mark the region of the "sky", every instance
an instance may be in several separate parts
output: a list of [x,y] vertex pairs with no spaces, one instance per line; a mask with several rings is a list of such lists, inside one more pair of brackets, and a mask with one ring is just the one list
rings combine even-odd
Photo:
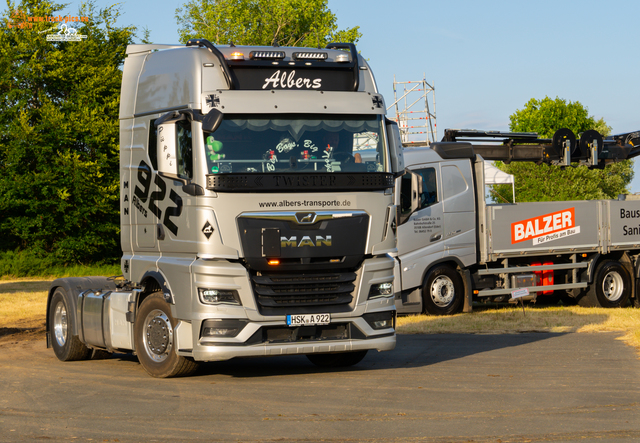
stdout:
[[[416,0],[328,0],[328,7],[337,16],[339,30],[359,26],[362,37],[357,43],[358,51],[368,60],[387,106],[394,102],[393,81],[426,81],[434,87],[437,139],[441,139],[445,128],[464,128],[507,131],[510,115],[522,108],[532,98],[556,97],[582,103],[596,119],[603,118],[613,130],[613,134],[640,130],[640,113],[634,110],[640,99],[639,75],[640,71],[639,42],[635,17],[640,16],[640,2],[628,0],[593,1],[589,0],[539,0],[535,2],[518,0],[442,0],[438,1]],[[184,2],[161,0],[124,0],[119,2],[122,14],[117,25],[135,25],[140,39],[145,26],[150,32],[150,40],[155,43],[178,43],[178,28],[174,11]],[[640,192],[640,159],[637,159],[631,192]],[[61,13],[77,16],[79,1],[70,1]],[[116,0],[95,0],[97,8],[113,5]],[[434,99],[430,96],[430,108]]]

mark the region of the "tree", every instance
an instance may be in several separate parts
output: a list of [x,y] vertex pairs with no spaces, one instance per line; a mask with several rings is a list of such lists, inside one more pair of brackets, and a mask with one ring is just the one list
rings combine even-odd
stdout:
[[[572,167],[562,168],[558,166],[538,165],[528,162],[513,162],[508,165],[496,161],[497,166],[504,171],[515,176],[516,182],[516,201],[538,201],[608,199],[617,198],[618,194],[627,193],[629,185],[633,177],[633,163],[630,159],[607,166],[603,169],[589,169],[585,167]],[[576,135],[590,129],[597,129],[603,136],[610,135],[611,129],[602,118],[596,121],[594,117],[588,115],[588,110],[579,102],[571,102],[558,98],[554,100],[547,97],[541,100],[531,99],[524,107],[510,116],[510,130],[514,132],[537,132],[540,138],[552,138],[555,131],[562,128],[567,128],[573,131]],[[510,201],[511,192],[509,186],[502,185],[494,187],[497,195],[492,194],[493,201],[500,203],[505,198]]]
[[52,258],[58,263],[99,262],[107,258],[112,261],[119,256],[119,128],[118,119],[121,70],[127,44],[132,42],[134,28],[114,26],[120,11],[113,7],[97,11],[92,3],[82,4],[78,18],[86,17],[86,21],[64,23],[86,37],[78,41],[47,41],[47,34],[56,35],[64,22],[53,22],[63,6],[48,0],[22,0],[18,5],[10,2],[0,27],[0,232],[0,251],[27,251],[36,256]]
[[326,0],[190,0],[181,7],[176,10],[176,18],[180,27],[180,40],[185,43],[192,38],[205,38],[216,44],[261,45],[271,45],[275,42],[281,46],[323,47],[332,41],[351,42],[355,43],[362,36],[357,27],[337,31],[337,17],[328,9]]

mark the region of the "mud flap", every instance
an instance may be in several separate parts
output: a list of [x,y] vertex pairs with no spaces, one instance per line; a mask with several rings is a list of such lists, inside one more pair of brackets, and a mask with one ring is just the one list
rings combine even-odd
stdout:
[[472,304],[473,290],[471,276],[470,271],[465,268],[462,272],[463,277],[463,281],[465,292],[463,311],[465,313],[472,313]]

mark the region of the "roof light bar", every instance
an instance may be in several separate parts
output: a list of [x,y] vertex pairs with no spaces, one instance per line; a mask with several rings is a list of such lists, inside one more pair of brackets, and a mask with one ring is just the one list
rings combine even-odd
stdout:
[[324,60],[328,58],[328,53],[324,52],[297,52],[293,53],[293,58],[297,60]]
[[261,59],[265,60],[270,59],[276,59],[280,60],[285,58],[285,51],[251,51],[250,54],[250,59]]
[[241,52],[236,51],[236,52],[231,53],[228,57],[229,60],[244,60],[244,54]]

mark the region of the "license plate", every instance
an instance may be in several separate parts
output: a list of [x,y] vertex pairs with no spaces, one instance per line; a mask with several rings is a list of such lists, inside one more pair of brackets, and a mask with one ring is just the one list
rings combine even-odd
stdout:
[[287,326],[297,326],[320,325],[326,325],[330,323],[330,314],[306,314],[302,315],[287,315]]

